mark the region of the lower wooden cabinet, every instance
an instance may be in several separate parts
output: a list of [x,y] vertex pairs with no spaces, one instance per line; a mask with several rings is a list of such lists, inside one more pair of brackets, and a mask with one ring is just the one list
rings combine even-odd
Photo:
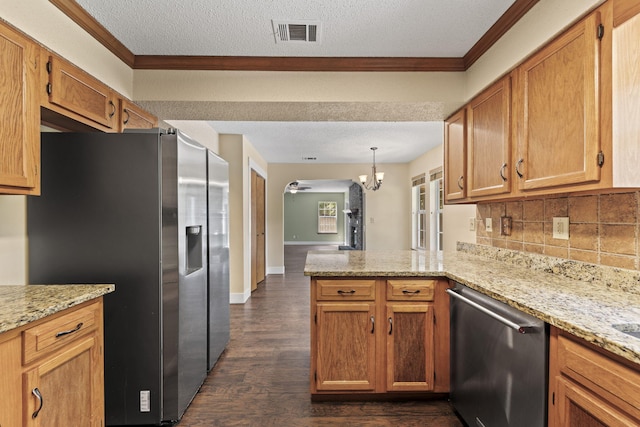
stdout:
[[[359,278],[315,278],[311,279],[311,395],[365,393],[363,394],[409,392],[448,393],[449,374],[448,323],[448,298],[444,290],[448,285],[446,280],[418,278],[413,279]],[[436,313],[442,317],[442,327],[436,328]],[[441,371],[436,383],[436,365]]]
[[366,391],[375,391],[376,375],[375,304],[366,302],[348,302],[346,303],[320,303],[317,307],[317,366],[314,376],[317,390]]
[[3,397],[0,401],[0,426],[83,426],[98,427],[104,425],[104,361],[103,356],[102,297],[93,302],[85,303],[23,327],[0,335],[0,393]]
[[549,427],[600,427],[605,426],[616,427],[640,425],[640,366],[634,365],[626,361],[618,360],[592,345],[559,330],[551,328],[549,366],[550,375],[549,406]]

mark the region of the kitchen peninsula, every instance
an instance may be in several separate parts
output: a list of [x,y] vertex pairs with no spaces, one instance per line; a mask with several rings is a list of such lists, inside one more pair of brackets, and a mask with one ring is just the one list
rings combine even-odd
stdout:
[[50,424],[100,426],[104,423],[103,296],[116,290],[113,284],[99,285],[50,285],[0,286],[0,383],[0,392],[4,398],[0,401],[0,425],[5,426]]
[[[421,284],[434,289],[435,293],[422,302],[410,302],[415,305],[436,305],[435,328],[448,321],[448,316],[438,316],[437,309],[444,299],[448,314],[448,296],[439,290],[442,286],[449,287],[449,281],[455,281],[544,321],[551,326],[549,365],[549,403],[550,425],[565,425],[552,423],[566,409],[560,398],[575,402],[564,386],[586,383],[589,395],[594,395],[624,410],[624,420],[640,418],[640,340],[632,335],[640,330],[640,272],[600,266],[540,255],[459,242],[456,252],[404,251],[314,251],[308,252],[304,273],[311,278],[311,331],[312,353],[311,396],[345,393],[339,387],[323,388],[325,377],[335,375],[338,368],[326,364],[335,361],[332,344],[324,342],[332,329],[321,321],[338,322],[337,318],[322,315],[324,310],[347,311],[349,303],[361,310],[370,309],[366,316],[343,319],[352,322],[371,321],[369,340],[374,340],[373,326],[383,329],[378,338],[383,340],[393,333],[392,325],[375,319],[394,319],[383,309],[375,309],[374,305],[395,304],[389,290],[395,282],[403,282],[410,298],[427,293],[414,288]],[[379,369],[389,369],[390,356],[393,352],[393,343],[373,343],[378,349],[378,357],[372,356]],[[435,339],[435,365],[449,349]],[[333,283],[336,287],[331,301],[323,300],[321,289]],[[371,291],[376,297],[366,297],[366,288],[357,288],[358,281],[381,289]],[[378,392],[389,392],[388,381],[377,388]],[[423,390],[448,392],[428,387]],[[374,392],[375,386],[369,386],[369,392]],[[436,381],[440,374],[436,365]],[[379,375],[376,379],[393,377]],[[439,336],[449,336],[443,330]],[[338,386],[345,382],[335,381]],[[612,386],[616,382],[622,386]]]

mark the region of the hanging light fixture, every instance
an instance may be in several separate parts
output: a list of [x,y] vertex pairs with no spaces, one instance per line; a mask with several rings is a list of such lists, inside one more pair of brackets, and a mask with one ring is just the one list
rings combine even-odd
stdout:
[[381,186],[384,176],[384,172],[377,172],[376,168],[375,157],[375,152],[377,149],[377,147],[372,147],[370,148],[373,152],[373,157],[372,174],[369,180],[367,175],[360,175],[359,179],[361,183],[365,189],[374,191],[378,190]]

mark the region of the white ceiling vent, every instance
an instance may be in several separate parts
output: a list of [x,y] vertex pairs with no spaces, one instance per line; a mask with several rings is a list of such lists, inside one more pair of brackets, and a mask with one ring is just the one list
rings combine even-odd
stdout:
[[317,21],[280,21],[272,20],[273,27],[276,43],[293,42],[319,44],[321,40],[321,22]]

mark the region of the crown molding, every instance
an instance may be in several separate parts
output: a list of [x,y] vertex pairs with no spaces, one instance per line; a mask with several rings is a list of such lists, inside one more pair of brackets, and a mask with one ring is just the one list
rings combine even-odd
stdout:
[[181,56],[135,55],[118,40],[105,28],[73,0],[48,0],[132,69],[159,70],[223,70],[246,71],[286,71],[385,72],[402,72],[465,71],[499,40],[502,36],[532,8],[540,0],[517,0],[462,58],[381,57],[283,57],[221,56]]

